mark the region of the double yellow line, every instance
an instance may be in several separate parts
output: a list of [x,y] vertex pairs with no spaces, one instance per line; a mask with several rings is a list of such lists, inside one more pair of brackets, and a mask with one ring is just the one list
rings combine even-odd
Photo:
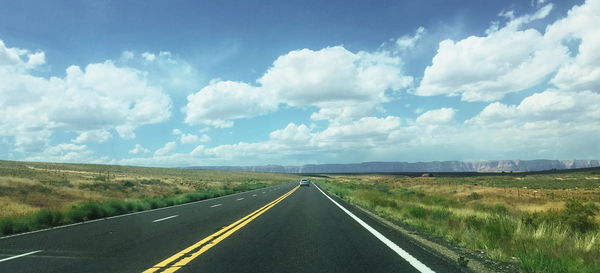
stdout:
[[207,237],[170,257],[146,270],[142,273],[165,272],[175,272],[223,240],[255,219],[290,195],[300,187],[297,186],[285,194],[257,210],[235,222],[223,228],[217,232]]

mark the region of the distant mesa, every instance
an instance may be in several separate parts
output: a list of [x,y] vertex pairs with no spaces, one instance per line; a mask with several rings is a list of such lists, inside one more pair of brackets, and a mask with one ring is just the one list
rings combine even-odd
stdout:
[[188,167],[185,169],[216,170],[245,171],[252,172],[304,173],[417,173],[427,173],[444,172],[521,172],[574,169],[600,167],[600,160],[491,160],[489,161],[448,161],[416,162],[412,163],[406,162],[370,162],[347,164],[311,164],[299,166],[266,165],[260,166],[204,166]]

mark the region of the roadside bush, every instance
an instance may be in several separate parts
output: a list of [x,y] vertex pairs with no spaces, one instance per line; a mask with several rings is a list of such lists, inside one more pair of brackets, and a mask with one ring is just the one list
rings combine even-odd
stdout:
[[485,235],[490,241],[495,242],[506,241],[510,239],[515,232],[516,228],[516,222],[515,222],[508,218],[503,216],[495,216],[486,219],[483,230]]
[[63,224],[64,216],[60,211],[52,211],[47,209],[43,209],[33,215],[32,219],[30,220],[33,227],[36,228],[47,228]]
[[484,197],[480,194],[476,192],[474,192],[472,193],[467,196],[467,200],[478,200]]
[[389,185],[386,184],[382,182],[379,182],[374,184],[376,190],[380,192],[381,193],[385,194],[389,194],[391,193]]
[[597,223],[593,220],[598,211],[598,207],[593,203],[584,203],[578,200],[573,199],[566,202],[565,209],[563,213],[563,216],[565,224],[574,230],[582,232],[587,232],[598,228]]
[[4,235],[9,234],[16,232],[15,229],[16,226],[15,219],[11,217],[7,217],[0,219],[0,234]]
[[112,216],[108,207],[108,206],[95,202],[89,202],[82,205],[73,207],[67,214],[68,219],[74,222],[78,222],[92,220]]
[[505,205],[499,204],[493,206],[492,211],[498,214],[505,215],[509,213],[509,212],[508,208]]
[[537,228],[544,223],[563,225],[569,227],[572,231],[584,233],[598,229],[598,225],[594,219],[599,210],[597,206],[593,203],[583,203],[582,201],[575,199],[571,199],[566,202],[565,209],[560,211],[556,210],[527,214],[522,217],[522,222],[527,225]]
[[106,203],[106,206],[110,209],[110,214],[117,215],[126,213],[131,212],[134,210],[132,209],[128,209],[127,204],[128,203],[116,200],[111,200]]
[[474,215],[469,215],[471,216],[467,216],[464,220],[465,225],[469,228],[480,230],[484,227],[485,223],[485,220],[482,218],[478,217]]
[[448,219],[451,215],[451,212],[447,209],[434,209],[431,213],[431,218],[435,220],[444,220]]
[[423,207],[417,206],[408,206],[405,208],[409,215],[415,218],[422,219],[426,217],[427,211]]

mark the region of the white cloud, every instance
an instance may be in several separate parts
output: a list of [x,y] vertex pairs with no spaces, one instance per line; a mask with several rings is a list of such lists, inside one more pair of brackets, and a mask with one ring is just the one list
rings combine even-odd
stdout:
[[277,130],[270,133],[270,139],[275,141],[288,143],[309,144],[313,135],[311,133],[311,129],[304,124],[298,125],[294,123],[290,123],[283,129]]
[[200,137],[199,141],[202,142],[209,142],[213,139],[208,135],[206,134],[202,134]]
[[204,145],[199,145],[195,148],[194,148],[190,154],[190,155],[195,156],[201,155],[204,151],[205,147]]
[[331,102],[347,101],[351,102],[364,101],[386,101],[385,90],[397,90],[406,86],[411,82],[411,78],[403,75],[399,67],[400,59],[385,52],[368,53],[364,52],[353,53],[340,46],[334,46],[315,51],[307,49],[292,51],[285,55],[281,56],[274,62],[272,67],[257,81],[267,89],[271,89],[283,101],[292,106],[315,105]]
[[429,96],[438,95],[460,96],[463,101],[489,101],[498,100],[508,93],[520,91],[534,86],[542,82],[568,59],[568,48],[532,28],[520,30],[522,26],[532,21],[544,18],[548,15],[552,8],[552,4],[548,4],[535,13],[514,18],[511,12],[503,12],[503,16],[512,19],[502,28],[498,29],[493,25],[484,37],[472,36],[460,41],[445,40],[440,43],[437,53],[433,59],[432,64],[425,69],[424,77],[416,91],[417,95]]
[[325,158],[329,155],[339,155],[341,160],[349,160],[343,156],[357,157],[376,146],[381,145],[389,145],[395,141],[395,134],[400,130],[401,118],[389,116],[384,118],[366,117],[348,124],[331,125],[323,131],[315,132],[306,125],[291,123],[282,129],[271,132],[269,141],[251,143],[241,142],[234,144],[227,144],[205,149],[203,154],[208,158],[203,158],[219,164],[229,161],[237,162],[241,164],[254,164],[258,161],[282,164],[289,160],[302,159],[304,163]]
[[143,154],[150,153],[150,150],[146,148],[139,144],[136,144],[133,149],[128,152],[131,154]]
[[109,132],[105,130],[93,130],[91,131],[85,131],[80,133],[78,137],[72,140],[75,143],[80,143],[78,144],[85,143],[103,143],[111,139],[113,135]]
[[[165,121],[170,115],[171,100],[160,88],[149,85],[143,72],[129,67],[118,66],[112,61],[87,65],[84,69],[77,66],[71,66],[66,69],[66,76],[62,78],[55,77],[47,78],[34,76],[31,71],[45,63],[43,52],[30,53],[26,50],[7,47],[0,41],[0,136],[14,136],[16,148],[22,151],[38,151],[47,144],[50,136],[57,130],[83,132],[116,129],[121,137],[130,139],[135,137],[135,129],[140,126]],[[82,142],[93,133],[84,133],[76,142]],[[108,137],[104,132],[103,137]],[[99,141],[104,141],[101,136]]]
[[233,126],[231,119],[236,119],[252,117],[267,113],[276,109],[277,103],[272,100],[273,96],[268,96],[263,89],[258,88],[242,82],[224,81],[218,81],[203,88],[198,92],[188,96],[188,104],[184,107],[183,111],[186,115],[185,122],[189,124],[201,124],[208,125],[220,128],[224,128]]
[[172,135],[181,135],[183,132],[179,129],[173,129],[172,131]]
[[182,144],[187,144],[198,143],[200,139],[201,138],[196,135],[192,134],[183,134],[179,139]]
[[546,82],[547,78],[555,74],[549,82],[561,91],[580,91],[589,90],[597,92],[600,88],[600,46],[600,29],[596,26],[600,18],[600,0],[588,0],[582,5],[573,7],[565,17],[547,25],[545,32],[541,33],[534,29],[521,29],[527,24],[547,17],[553,8],[552,4],[546,4],[533,14],[529,14],[518,17],[514,17],[514,11],[506,11],[499,14],[510,21],[502,28],[496,23],[491,26],[484,37],[471,36],[458,42],[447,40],[441,42],[432,65],[426,68],[425,74],[415,94],[427,96],[439,95],[460,96],[463,101],[492,101],[500,99],[506,94],[526,89]]
[[572,8],[567,17],[559,20],[547,28],[547,36],[557,40],[568,41],[579,41],[579,45],[574,50],[577,54],[566,62],[558,71],[550,82],[563,91],[578,91],[589,90],[600,92],[600,50],[600,28],[598,28],[598,22],[600,22],[600,1],[596,0],[588,0],[583,5]]
[[426,32],[425,28],[421,26],[415,31],[415,35],[411,36],[410,35],[406,35],[401,37],[396,40],[396,45],[400,50],[404,50],[414,48],[416,43],[421,39]]
[[192,134],[182,134],[179,139],[179,141],[183,144],[191,144],[201,142],[207,142],[211,141],[211,137],[205,134],[204,134],[200,136]]
[[312,117],[316,120],[342,120],[346,122],[376,112],[380,104],[389,101],[386,91],[400,90],[412,84],[412,78],[402,73],[400,58],[386,51],[352,53],[340,45],[315,51],[309,49],[295,50],[279,57],[257,82],[258,87],[244,82],[224,81],[213,82],[196,93],[188,96],[188,103],[184,109],[187,124],[202,124],[217,127],[231,127],[234,119],[248,118],[268,113],[276,110],[281,103],[294,107],[316,106],[319,110]]
[[[496,102],[489,105],[485,108],[476,117],[466,122],[468,123],[491,126],[499,125],[504,126],[508,125],[521,126],[527,124],[532,125],[533,123],[548,124],[548,122],[594,127],[600,124],[600,94],[588,91],[566,93],[553,90],[548,90],[543,92],[534,94],[526,98],[518,105],[507,105]],[[556,128],[558,131],[562,128]]]
[[33,156],[26,157],[25,160],[30,161],[60,162],[85,163],[107,163],[109,162],[108,158],[104,157],[99,157],[91,150],[85,145],[79,145],[67,143],[46,147],[41,153],[37,153]]
[[[28,70],[34,69],[44,64],[45,64],[45,52],[40,52],[30,53],[30,51],[24,49],[14,48],[10,48],[6,46],[2,40],[0,40],[0,69],[12,70],[14,72],[24,72]],[[27,60],[22,59],[26,56]]]
[[431,110],[426,112],[420,115],[416,120],[417,124],[418,123],[433,125],[444,124],[449,123],[453,121],[456,113],[456,110],[452,108],[439,108],[441,109]]
[[198,71],[183,58],[175,55],[168,51],[161,51],[157,53],[149,52],[144,52],[140,54],[133,51],[124,51],[119,59],[117,60],[117,64],[138,69],[145,72],[147,76],[148,82],[152,85],[160,86],[171,92],[186,93],[195,90],[204,80],[200,72]]
[[156,156],[164,156],[172,153],[176,148],[177,147],[177,143],[173,141],[174,142],[169,142],[167,143],[162,147],[156,150],[154,154]]
[[145,52],[140,55],[147,61],[151,62],[155,60],[156,59],[156,55],[148,52]]

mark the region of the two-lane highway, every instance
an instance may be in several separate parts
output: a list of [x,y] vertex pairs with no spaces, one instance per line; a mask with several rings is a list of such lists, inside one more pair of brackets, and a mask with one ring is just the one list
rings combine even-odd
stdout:
[[28,234],[0,239],[0,272],[223,272],[461,272],[454,264],[439,258],[413,244],[402,236],[348,206],[340,200],[328,197],[315,186],[297,188],[297,182],[289,184],[172,207]]

